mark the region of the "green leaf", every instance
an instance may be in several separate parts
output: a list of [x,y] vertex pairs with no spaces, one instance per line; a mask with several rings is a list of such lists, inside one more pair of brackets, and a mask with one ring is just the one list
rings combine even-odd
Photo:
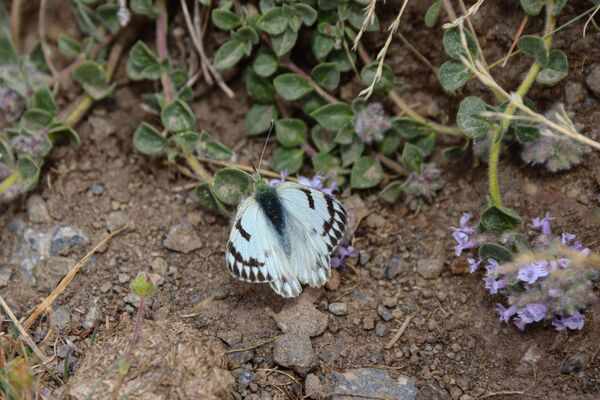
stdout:
[[325,89],[330,91],[335,89],[339,85],[341,73],[336,63],[321,63],[313,68],[312,73],[315,80],[319,85]]
[[220,29],[229,31],[238,27],[241,26],[242,22],[238,16],[233,12],[229,10],[221,9],[213,9],[211,15],[213,24]]
[[133,141],[135,148],[143,154],[148,155],[155,155],[161,152],[168,142],[166,138],[160,135],[160,132],[150,125],[145,122],[142,122],[135,131]]
[[213,185],[213,192],[217,199],[226,204],[232,206],[237,205],[247,193],[249,185],[248,176],[240,170],[231,168],[225,168],[220,170],[214,175],[212,183]]
[[73,79],[84,86],[105,87],[108,83],[108,77],[104,67],[97,63],[93,61],[87,61],[83,62],[76,67],[73,71],[72,75]]
[[313,53],[317,59],[321,61],[325,59],[327,56],[333,49],[335,45],[335,39],[331,37],[315,32],[312,41],[312,49]]
[[199,135],[194,132],[182,132],[171,136],[168,140],[168,146],[175,147],[181,146],[188,150],[188,151],[193,152],[196,148],[196,146],[199,140]]
[[14,166],[14,159],[12,150],[10,146],[4,141],[0,138],[0,162],[1,162],[10,169]]
[[379,152],[386,156],[390,156],[396,152],[400,144],[402,137],[399,132],[395,129],[388,129],[384,134],[384,138],[378,144],[378,148]]
[[433,132],[425,136],[420,137],[411,141],[411,143],[418,147],[423,153],[424,157],[428,157],[432,154],[435,147],[436,141],[436,134],[437,133]]
[[220,211],[222,207],[213,193],[210,187],[210,183],[200,183],[195,189],[194,193],[198,202],[200,203],[200,205],[210,210],[216,211]]
[[[446,30],[443,36],[443,45],[446,52],[451,58],[458,59],[462,56],[467,58],[467,53],[464,48],[461,37],[461,33],[459,28],[453,28]],[[468,50],[473,58],[477,53],[477,44],[471,32],[465,29],[463,29]]]
[[520,143],[523,143],[536,140],[540,137],[540,131],[537,125],[517,124],[515,130],[515,135],[517,139]]
[[350,105],[343,103],[332,103],[319,108],[311,113],[311,116],[316,119],[319,124],[326,129],[337,131],[341,129],[350,123],[354,116]]
[[133,80],[155,80],[159,79],[162,71],[161,65],[155,54],[142,42],[138,41],[132,48],[130,52],[126,67],[126,71],[129,78]]
[[335,138],[335,142],[339,144],[351,144],[356,137],[356,135],[353,124],[349,123],[342,128],[338,130]]
[[251,98],[260,103],[274,103],[276,98],[275,94],[275,90],[272,83],[267,79],[256,74],[252,68],[246,68],[245,80],[246,88],[247,92]]
[[[358,29],[362,29],[363,22],[366,15],[364,7],[357,4],[352,4],[348,9],[348,21],[353,28]],[[380,30],[380,26],[379,21],[375,14],[373,22],[368,24],[365,30],[367,32],[376,32]]]
[[455,146],[449,147],[443,150],[442,154],[445,159],[449,161],[455,161],[461,158],[466,154],[470,142],[468,139],[463,146]]
[[43,130],[51,124],[53,120],[53,115],[47,111],[41,109],[31,108],[23,113],[19,122],[20,128],[28,132],[35,133],[39,132]]
[[49,130],[48,135],[48,139],[53,143],[57,143],[62,138],[66,138],[71,146],[75,149],[79,149],[81,143],[78,135],[74,129],[68,126],[64,125],[59,125]]
[[431,6],[428,9],[425,16],[425,24],[428,28],[432,28],[436,23],[439,17],[442,7],[442,0],[435,0]]
[[25,185],[25,190],[28,191],[34,188],[37,184],[40,172],[40,169],[36,162],[28,156],[21,156],[17,162],[17,167]]
[[413,139],[431,134],[434,130],[428,125],[418,121],[412,119],[407,117],[401,117],[392,119],[392,128],[396,131],[403,137],[409,139]]
[[472,139],[478,139],[487,135],[492,128],[492,125],[489,120],[481,115],[486,109],[486,103],[478,97],[470,96],[464,99],[461,103],[457,115],[457,126],[466,136]]
[[401,181],[391,181],[379,194],[379,198],[385,202],[392,204],[396,202],[401,195],[403,191],[403,185]]
[[318,0],[318,5],[319,9],[324,10],[332,10],[336,8],[337,8],[340,3],[340,0]]
[[354,163],[351,173],[351,180],[350,178],[351,187],[355,189],[368,189],[377,186],[381,181],[383,177],[383,170],[381,165],[378,160],[371,156],[363,156]]
[[103,36],[101,32],[95,25],[92,19],[93,11],[88,7],[79,1],[72,0],[70,3],[72,12],[79,27],[82,32],[86,34],[95,38],[96,40],[101,41]]
[[257,55],[257,57],[254,60],[252,66],[256,74],[262,77],[270,77],[278,69],[279,63],[277,59],[274,54],[268,53]]
[[295,148],[291,149],[283,148],[278,148],[274,153],[272,158],[273,168],[278,172],[285,171],[289,174],[294,174],[299,171],[302,166],[304,157],[304,151],[300,149]]
[[158,13],[154,6],[153,0],[131,0],[130,3],[131,10],[135,13],[145,15],[153,19],[157,17]]
[[563,79],[568,75],[569,68],[566,54],[560,50],[552,50],[549,54],[548,64],[539,72],[536,78],[536,82],[543,85],[551,86],[557,83]]
[[109,4],[103,4],[96,8],[95,15],[104,25],[111,33],[117,32],[121,27],[118,16],[118,12],[121,7],[117,4]]
[[[382,75],[379,81],[377,81],[374,87],[375,93],[380,96],[384,97],[388,95],[393,88],[394,84],[394,75],[392,70],[390,66],[386,64],[383,64]],[[372,63],[364,67],[361,72],[361,78],[363,83],[366,87],[370,86],[375,78],[378,67],[378,63]]]
[[209,141],[206,145],[206,149],[209,157],[212,159],[219,160],[228,161],[232,160],[233,156],[234,156],[234,152],[226,146],[221,143],[217,141]]
[[245,53],[244,52],[245,43],[235,40],[230,40],[226,42],[216,51],[213,63],[213,66],[217,69],[226,69],[231,67],[238,63],[241,60]]
[[265,14],[261,16],[256,25],[263,31],[271,35],[276,35],[281,34],[285,31],[288,26],[288,22],[284,14],[282,7],[273,7],[268,10]]
[[405,167],[414,172],[419,173],[421,172],[424,157],[423,153],[420,148],[408,142],[404,146],[401,160]]
[[454,91],[465,85],[472,76],[471,70],[459,61],[451,60],[442,64],[438,72],[438,79],[445,90],[450,91]]
[[533,56],[539,64],[543,66],[547,64],[549,55],[547,49],[546,49],[544,40],[541,37],[532,35],[524,35],[519,39],[517,47],[526,54]]
[[363,141],[356,137],[354,139],[350,144],[345,144],[340,146],[340,151],[342,162],[342,167],[347,167],[355,163],[363,154],[365,145]]
[[521,0],[521,6],[526,13],[531,16],[535,16],[535,15],[539,14],[542,8],[545,4],[545,0]]
[[499,244],[495,243],[484,243],[479,246],[478,252],[480,259],[485,260],[492,259],[496,260],[499,264],[512,261],[512,255],[509,249]]
[[288,23],[288,27],[292,30],[296,32],[299,30],[302,25],[302,20],[300,16],[295,9],[291,5],[283,4],[283,12],[284,16]]
[[272,121],[276,120],[278,116],[277,108],[273,105],[263,105],[255,104],[249,111],[246,117],[245,129],[247,134],[251,136],[260,134],[267,131],[270,128]]
[[15,50],[9,35],[8,34],[4,35],[0,35],[0,65],[13,65],[18,63],[18,56]]
[[313,91],[313,88],[307,80],[298,74],[292,73],[286,73],[278,76],[273,81],[275,89],[280,96],[287,100],[296,100]]
[[331,154],[325,153],[316,153],[311,159],[313,165],[313,169],[319,174],[325,174],[329,172],[333,168],[334,164],[334,158]]
[[[348,72],[352,70],[353,66],[356,62],[356,53],[354,52],[347,53],[346,51],[342,50],[335,50],[330,53],[328,60],[329,62],[333,62],[337,64],[341,72]],[[349,59],[349,57],[352,61],[352,64]]]
[[67,58],[71,59],[76,58],[80,54],[82,50],[80,44],[75,40],[63,34],[60,34],[58,40],[58,47],[60,52]]
[[335,139],[336,133],[332,131],[325,129],[319,125],[315,125],[311,131],[311,137],[313,142],[320,152],[324,153],[328,153],[335,148],[336,144]]
[[485,232],[489,232],[497,234],[501,234],[507,231],[512,230],[518,226],[521,222],[521,219],[515,211],[504,207],[490,206],[485,209],[481,216],[479,223],[479,229]]
[[323,98],[316,93],[312,92],[307,95],[302,97],[299,101],[303,112],[308,115],[309,115],[314,111],[319,108],[323,106],[328,103]]
[[177,133],[189,131],[194,131],[196,128],[196,119],[190,107],[184,102],[178,99],[177,99],[164,107],[161,112],[161,120],[165,128],[170,131]]
[[556,17],[560,14],[567,2],[567,0],[558,0],[554,1],[554,6],[551,11],[551,15],[554,17]]
[[37,42],[31,49],[29,52],[28,57],[30,61],[33,65],[38,71],[42,71],[44,72],[49,71],[46,59],[40,42]]
[[272,35],[271,37],[272,45],[273,49],[277,55],[281,56],[286,54],[293,48],[296,43],[298,35],[297,32],[289,28],[282,33],[278,35]]
[[307,125],[303,120],[292,118],[285,118],[275,121],[275,127],[276,135],[279,142],[285,147],[293,147],[298,146],[306,140],[307,132]]
[[31,107],[43,110],[51,114],[52,116],[56,115],[57,108],[54,96],[46,84],[42,84],[36,91],[32,99]]
[[[233,40],[244,43],[247,49],[252,49],[252,44],[257,44],[259,40],[258,33],[251,26],[245,25],[238,29],[238,30],[231,33],[231,36]],[[246,55],[249,55],[250,51],[245,51]]]
[[300,17],[304,25],[309,26],[315,23],[318,15],[316,10],[310,6],[310,5],[298,2],[298,3],[293,4],[293,6]]

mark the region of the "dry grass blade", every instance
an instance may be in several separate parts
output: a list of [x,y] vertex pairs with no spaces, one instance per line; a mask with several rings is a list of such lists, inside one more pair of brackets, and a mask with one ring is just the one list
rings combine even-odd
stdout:
[[0,305],[8,317],[15,326],[23,339],[27,345],[28,345],[43,364],[46,364],[50,362],[50,359],[44,355],[41,351],[29,336],[25,328],[21,325],[4,299],[0,295]]
[[477,3],[473,4],[465,13],[463,16],[454,19],[453,22],[444,24],[442,29],[448,29],[459,26],[463,21],[478,12],[479,9],[484,2],[486,0],[478,0]]
[[228,354],[247,351],[250,350],[257,348],[274,341],[283,336],[285,334],[280,334],[253,345],[243,348],[239,349],[235,349],[229,350],[224,352],[224,354]]
[[46,311],[54,301],[65,289],[79,271],[87,262],[95,252],[115,236],[119,234],[129,227],[126,225],[108,235],[103,239],[87,254],[77,263],[73,266],[49,296],[44,299],[34,310],[24,323],[23,326],[25,330],[28,330],[36,319]]
[[396,333],[389,342],[385,345],[385,349],[387,350],[391,349],[394,345],[401,337],[406,330],[410,322],[415,315],[416,314],[412,314],[412,315],[407,316],[399,330]]
[[587,27],[589,26],[590,22],[594,23],[594,18],[600,9],[600,3],[595,9],[586,22],[583,29],[583,37],[587,36],[586,35]]
[[360,29],[354,41],[353,48],[351,49],[356,50],[359,44],[359,42],[364,32],[369,25],[373,23],[375,16],[375,12],[377,0],[370,0],[370,2],[365,8],[365,17],[363,21]]

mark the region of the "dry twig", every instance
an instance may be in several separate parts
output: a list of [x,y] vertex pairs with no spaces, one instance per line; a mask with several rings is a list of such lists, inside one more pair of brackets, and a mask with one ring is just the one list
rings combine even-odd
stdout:
[[407,328],[410,322],[415,315],[416,314],[412,314],[408,316],[407,316],[399,330],[396,333],[389,342],[385,345],[385,349],[387,350],[391,349],[394,345],[401,337]]

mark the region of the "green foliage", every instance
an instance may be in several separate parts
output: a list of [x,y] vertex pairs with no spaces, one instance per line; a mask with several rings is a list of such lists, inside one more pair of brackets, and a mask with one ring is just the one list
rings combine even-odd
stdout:
[[489,232],[497,234],[501,234],[507,231],[513,230],[521,223],[521,219],[515,211],[505,207],[492,206],[485,209],[482,214],[478,226],[481,231],[485,232]]

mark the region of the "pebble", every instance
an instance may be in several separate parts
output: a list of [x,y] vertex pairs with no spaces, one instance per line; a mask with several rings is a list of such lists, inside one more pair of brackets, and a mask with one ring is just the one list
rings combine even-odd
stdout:
[[600,64],[595,64],[592,68],[592,69],[590,73],[586,78],[586,83],[588,87],[596,96],[600,97]]
[[366,223],[368,227],[373,228],[379,228],[383,226],[386,222],[386,219],[380,215],[376,213],[371,213],[366,219]]
[[0,288],[7,286],[10,279],[12,275],[12,268],[9,267],[4,265],[0,265]]
[[28,218],[30,222],[37,223],[45,223],[51,221],[51,218],[48,211],[46,204],[44,200],[40,195],[34,194],[27,199],[27,206],[26,204]]
[[386,337],[389,331],[388,325],[382,322],[378,322],[376,325],[375,330],[375,334],[379,337]]
[[223,330],[217,332],[217,337],[227,344],[228,346],[232,347],[242,342],[243,336],[241,332],[234,330]]
[[318,359],[312,346],[309,336],[301,333],[288,333],[277,339],[274,344],[273,356],[274,362],[283,367],[294,369],[299,375],[303,376],[315,369],[318,365]]
[[417,261],[417,271],[419,275],[426,279],[434,279],[439,277],[443,271],[444,265],[443,261],[439,259],[422,259]]
[[110,291],[112,287],[112,283],[110,282],[104,282],[100,287],[100,292],[104,294]]
[[340,302],[338,303],[333,303],[329,304],[328,309],[329,311],[335,315],[339,316],[343,316],[348,314],[347,305],[348,304]]
[[568,361],[562,366],[561,371],[562,374],[570,374],[570,373],[579,371],[582,367],[582,362],[580,358],[578,357],[574,357]]
[[85,329],[90,329],[96,326],[97,322],[101,321],[102,315],[102,314],[98,306],[97,305],[93,305],[88,311],[86,314],[82,323],[82,327]]
[[252,383],[256,380],[256,374],[252,371],[248,369],[244,368],[241,368],[234,372],[236,372],[238,376],[237,382],[241,389],[245,389],[246,388]]
[[376,280],[380,280],[384,279],[386,275],[386,271],[385,267],[374,265],[369,271],[371,276]]
[[68,272],[75,262],[71,259],[62,257],[50,257],[40,262],[34,270],[33,275],[37,288],[44,293],[50,293],[59,283]]
[[315,399],[320,399],[323,394],[323,386],[318,376],[312,373],[311,373],[306,376],[304,384],[305,386],[305,394],[308,398]]
[[97,183],[93,183],[90,189],[93,194],[97,196],[99,196],[103,194],[104,190],[104,188],[102,184]]
[[118,273],[117,275],[119,283],[124,284],[128,282],[129,282],[130,278],[128,274],[124,273]]
[[341,276],[338,270],[332,268],[331,273],[330,279],[326,282],[325,287],[327,290],[331,291],[335,291],[339,289],[341,282]]
[[375,318],[372,314],[368,314],[370,315],[365,316],[362,321],[362,329],[365,330],[371,330],[375,328]]
[[187,254],[202,247],[203,243],[196,233],[194,228],[189,222],[182,222],[171,227],[167,236],[163,244],[167,249]]
[[389,309],[383,305],[379,305],[377,308],[377,314],[385,321],[390,321],[393,317],[393,316]]
[[343,393],[349,398],[380,398],[400,400],[415,400],[417,396],[417,392],[414,381],[408,377],[401,375],[396,379],[392,378],[387,371],[375,368],[361,368],[359,369],[350,369],[344,373],[334,372],[331,375],[334,382],[333,393]]
[[401,274],[401,272],[407,268],[406,262],[400,258],[394,257],[387,262],[385,269],[385,277],[389,280],[394,280],[397,276]]
[[157,274],[162,275],[162,276],[167,275],[168,271],[168,265],[166,261],[161,257],[157,257],[152,261],[151,265],[152,271]]
[[364,266],[365,265],[370,261],[371,257],[371,253],[367,251],[360,251],[359,253],[359,257],[358,262],[360,266]]
[[579,82],[567,82],[565,85],[565,96],[567,104],[571,106],[575,105],[583,100],[585,96],[585,89],[583,85]]
[[53,309],[50,315],[50,320],[51,324],[57,327],[61,331],[65,329],[71,320],[70,313],[67,308],[63,307],[64,306],[60,306]]
[[121,211],[114,211],[109,213],[106,219],[106,226],[109,232],[114,232],[120,228],[128,224],[129,222],[129,218],[125,212]]
[[255,356],[254,350],[245,351],[230,353],[227,354],[227,367],[230,369],[236,369],[247,363],[252,360]]
[[460,400],[458,399],[462,396],[463,392],[458,386],[452,386],[449,391],[450,395],[453,400]]
[[383,360],[383,356],[380,354],[374,354],[369,357],[369,362],[372,364],[378,364],[382,362]]
[[460,257],[462,258],[455,258],[452,262],[450,266],[450,267],[452,274],[457,275],[464,275],[468,273],[469,273],[470,267],[465,257]]
[[66,255],[74,249],[84,245],[88,243],[88,238],[79,230],[70,226],[60,226],[54,233],[50,242],[50,256]]
[[395,307],[397,303],[397,299],[395,297],[387,296],[383,298],[383,305],[389,308],[391,308]]

